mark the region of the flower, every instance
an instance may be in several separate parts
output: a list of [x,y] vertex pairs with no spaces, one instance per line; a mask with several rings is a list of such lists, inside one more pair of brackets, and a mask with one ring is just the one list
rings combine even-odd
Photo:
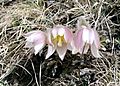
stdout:
[[34,48],[34,50],[35,56],[46,44],[46,34],[43,32],[39,30],[34,30],[36,31],[32,31],[25,34],[26,42],[27,40],[25,47],[28,48]]
[[88,26],[88,27],[84,25],[81,25],[80,29],[79,27],[78,30],[76,33],[76,35],[74,39],[74,45],[73,54],[77,53],[78,52],[81,54],[86,54],[89,48],[91,49],[91,52],[94,57],[101,57],[99,53],[100,43],[99,36],[96,30],[92,29]]
[[71,42],[73,39],[72,33],[67,27],[60,25],[56,25],[58,26],[53,27],[53,29],[49,29],[48,32],[48,43],[49,41],[48,46],[48,51],[46,57],[47,60],[55,51],[56,50],[61,60],[63,60],[67,50],[67,48],[68,50],[70,45],[71,47]]

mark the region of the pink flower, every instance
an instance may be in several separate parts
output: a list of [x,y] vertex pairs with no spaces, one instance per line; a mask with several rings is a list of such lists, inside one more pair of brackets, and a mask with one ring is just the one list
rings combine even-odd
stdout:
[[74,44],[75,46],[73,50],[73,54],[77,53],[78,52],[81,54],[86,54],[89,48],[91,49],[91,52],[94,57],[101,57],[99,53],[100,43],[99,36],[96,30],[89,28],[91,27],[84,26],[82,25],[76,33],[75,39],[74,40]]
[[25,33],[26,42],[27,40],[25,47],[28,48],[34,48],[34,50],[35,56],[46,44],[46,34],[44,32],[37,30],[36,31],[32,31],[27,33],[26,35]]
[[67,50],[69,47],[70,45],[71,47],[71,41],[73,40],[71,31],[66,27],[61,25],[59,25],[57,26],[52,29],[48,30],[48,40],[49,44],[48,45],[48,53],[47,51],[46,59],[50,57],[55,51],[56,50],[61,60],[63,60]]

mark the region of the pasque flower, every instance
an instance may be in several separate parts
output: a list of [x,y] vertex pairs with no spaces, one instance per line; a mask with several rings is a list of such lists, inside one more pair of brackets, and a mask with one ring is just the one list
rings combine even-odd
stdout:
[[73,39],[72,33],[71,33],[70,29],[67,28],[67,27],[60,25],[56,25],[58,26],[53,27],[53,29],[49,29],[48,32],[48,43],[49,41],[48,46],[48,53],[47,51],[46,59],[50,57],[55,51],[56,50],[61,60],[63,60],[67,50],[71,44],[71,42]]
[[73,49],[73,53],[75,53],[79,52],[81,54],[86,54],[89,48],[90,48],[91,52],[94,57],[100,57],[99,51],[100,45],[99,35],[98,34],[96,30],[90,28],[89,26],[88,26],[83,25],[79,26],[77,33],[76,31],[76,37],[75,35],[74,42],[75,48]]
[[46,44],[46,34],[43,32],[39,30],[34,30],[36,31],[27,32],[29,33],[25,34],[26,42],[27,40],[25,47],[28,48],[34,48],[34,53],[37,54]]

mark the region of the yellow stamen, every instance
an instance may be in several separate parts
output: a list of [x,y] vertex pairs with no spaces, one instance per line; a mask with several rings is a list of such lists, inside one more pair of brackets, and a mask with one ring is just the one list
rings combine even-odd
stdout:
[[58,46],[61,47],[64,40],[64,37],[60,36],[58,38]]
[[64,38],[64,35],[62,36],[57,35],[53,40],[53,42],[56,46],[56,43],[60,48],[65,41]]

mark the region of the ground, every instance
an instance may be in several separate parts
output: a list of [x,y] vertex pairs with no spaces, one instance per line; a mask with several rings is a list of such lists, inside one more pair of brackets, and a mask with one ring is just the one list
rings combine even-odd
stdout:
[[[40,86],[40,82],[42,86],[120,86],[120,1],[118,0],[1,0],[0,3],[0,86]],[[102,58],[96,58],[92,56],[90,50],[87,54],[83,55],[78,54],[72,55],[72,52],[68,50],[63,61],[60,60],[56,51],[49,59],[45,60],[45,56],[47,51],[47,46],[39,53],[41,54],[34,55],[31,50],[24,48],[26,42],[24,36],[24,34],[30,31],[35,30],[40,30],[45,31],[49,28],[51,28],[56,25],[60,24],[68,26],[74,33],[76,30],[76,26],[77,20],[81,17],[79,16],[84,16],[91,26],[92,28],[96,28],[97,32],[99,33],[101,45],[100,52]],[[40,70],[40,64],[41,66],[41,73]]]

